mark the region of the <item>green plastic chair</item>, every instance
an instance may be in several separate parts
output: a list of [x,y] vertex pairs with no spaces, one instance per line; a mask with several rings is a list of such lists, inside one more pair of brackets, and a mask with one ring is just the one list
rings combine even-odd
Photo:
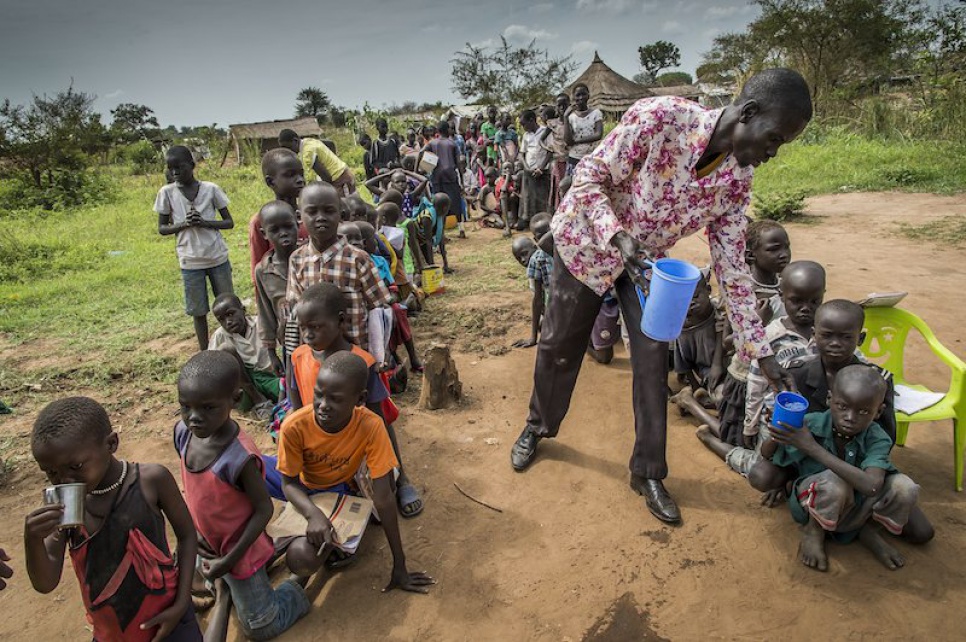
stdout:
[[921,334],[931,350],[951,371],[950,383],[943,399],[939,403],[911,415],[896,411],[897,431],[896,445],[904,447],[910,423],[952,419],[953,426],[955,486],[957,491],[963,491],[964,467],[964,448],[966,444],[966,363],[941,344],[923,320],[908,310],[894,308],[869,308],[865,310],[865,339],[861,347],[863,354],[893,374],[895,382],[922,391],[930,391],[925,386],[908,383],[904,377],[904,348],[910,330],[914,329]]

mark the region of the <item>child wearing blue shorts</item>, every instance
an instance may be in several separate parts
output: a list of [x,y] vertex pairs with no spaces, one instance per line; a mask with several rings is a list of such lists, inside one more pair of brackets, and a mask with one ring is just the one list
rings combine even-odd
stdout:
[[220,230],[232,229],[234,223],[227,207],[229,201],[223,190],[214,183],[197,180],[194,176],[195,165],[190,150],[183,146],[173,146],[166,153],[167,172],[174,181],[160,189],[153,208],[158,215],[158,230],[161,235],[177,235],[176,249],[184,283],[186,314],[192,317],[200,350],[206,350],[208,346],[208,331],[207,314],[210,310],[206,281],[210,283],[214,296],[233,292],[231,268],[228,258],[228,248]]

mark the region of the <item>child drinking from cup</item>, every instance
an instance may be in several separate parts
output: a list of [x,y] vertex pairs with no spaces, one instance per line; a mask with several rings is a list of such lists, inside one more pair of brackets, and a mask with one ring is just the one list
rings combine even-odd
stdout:
[[[96,640],[201,642],[202,636],[189,599],[198,538],[188,510],[172,474],[162,465],[133,463],[115,458],[119,441],[105,409],[90,397],[69,397],[52,402],[41,411],[34,424],[31,439],[32,456],[53,485],[84,484],[83,523],[71,529],[60,529],[65,511],[64,504],[48,504],[30,513],[25,520],[25,557],[27,572],[35,591],[47,594],[60,584],[65,556],[69,553]],[[190,562],[177,564],[169,549],[166,534],[166,518],[177,537],[177,559]]]

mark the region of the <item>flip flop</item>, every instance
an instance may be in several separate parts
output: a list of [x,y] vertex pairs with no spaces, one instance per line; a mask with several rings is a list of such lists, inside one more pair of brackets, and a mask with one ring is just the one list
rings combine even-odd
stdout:
[[[398,509],[401,516],[407,519],[413,518],[419,515],[424,509],[424,504],[415,486],[410,483],[397,487],[396,497]],[[416,508],[407,512],[406,508],[416,503]]]

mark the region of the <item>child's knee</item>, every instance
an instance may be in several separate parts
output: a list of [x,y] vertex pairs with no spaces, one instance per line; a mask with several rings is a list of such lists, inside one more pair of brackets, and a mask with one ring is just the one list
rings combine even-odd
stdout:
[[934,528],[925,515],[920,509],[914,508],[911,513],[908,521],[903,529],[902,537],[910,543],[919,545],[924,544],[930,541],[934,538],[935,534]]
[[318,548],[313,546],[306,537],[300,537],[291,543],[286,552],[286,563],[290,571],[294,574],[300,577],[308,577],[319,571],[325,558],[318,555]]
[[756,490],[762,492],[767,492],[775,489],[782,485],[785,481],[784,471],[767,461],[759,461],[753,465],[748,474],[747,478],[750,485]]
[[911,505],[915,505],[918,500],[920,487],[909,476],[900,473],[889,476],[888,481],[889,488],[887,492],[893,495],[895,501]]

